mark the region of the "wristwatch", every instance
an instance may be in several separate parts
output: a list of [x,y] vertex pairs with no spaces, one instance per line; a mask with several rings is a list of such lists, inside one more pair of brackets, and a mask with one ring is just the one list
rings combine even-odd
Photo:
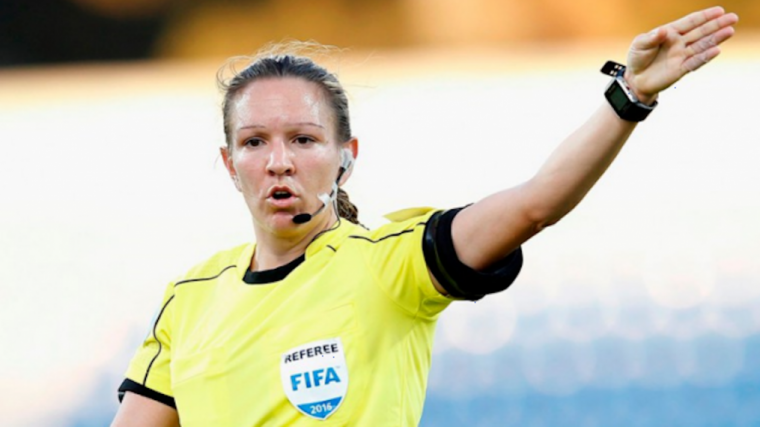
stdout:
[[655,100],[652,105],[647,105],[639,101],[628,86],[623,76],[626,68],[624,65],[612,61],[608,61],[601,69],[602,74],[613,76],[605,91],[605,97],[620,118],[627,121],[638,122],[643,121],[658,104]]

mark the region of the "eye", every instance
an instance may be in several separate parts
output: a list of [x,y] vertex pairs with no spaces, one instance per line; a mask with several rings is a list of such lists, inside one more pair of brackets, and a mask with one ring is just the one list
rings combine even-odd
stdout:
[[311,137],[302,135],[295,138],[294,137],[294,142],[300,145],[306,145],[315,142],[315,139]]
[[258,147],[262,145],[263,144],[263,140],[259,138],[250,138],[244,141],[244,145],[250,146],[253,147]]

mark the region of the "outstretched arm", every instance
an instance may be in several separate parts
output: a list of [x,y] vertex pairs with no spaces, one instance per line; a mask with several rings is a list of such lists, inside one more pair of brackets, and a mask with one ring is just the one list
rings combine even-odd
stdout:
[[131,392],[126,392],[124,398],[110,427],[179,427],[179,422],[178,414],[175,409],[162,403]]
[[[479,271],[499,260],[544,228],[557,222],[577,205],[610,165],[635,127],[635,123],[622,120],[606,102],[585,123],[560,144],[533,178],[519,186],[496,193],[461,211],[455,218],[452,225],[452,236],[456,252],[461,262]],[[624,78],[641,103],[650,104],[655,101],[658,93],[672,85],[685,75],[696,70],[720,54],[719,45],[734,34],[733,26],[738,20],[737,15],[725,12],[721,7],[714,7],[694,13],[635,38],[630,48]]]

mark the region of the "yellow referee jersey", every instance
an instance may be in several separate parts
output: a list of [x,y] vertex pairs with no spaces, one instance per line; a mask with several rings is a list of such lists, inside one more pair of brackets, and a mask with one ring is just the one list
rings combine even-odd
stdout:
[[452,301],[438,293],[430,279],[423,252],[422,243],[425,223],[435,211],[429,210],[420,216],[392,223],[370,231],[342,219],[335,229],[321,234],[309,245],[304,256],[280,268],[259,272],[248,271],[255,244],[244,245],[215,255],[167,287],[159,314],[151,333],[130,363],[122,390],[154,393],[154,398],[176,406],[183,427],[324,426],[381,427],[417,426],[422,412],[437,316]]

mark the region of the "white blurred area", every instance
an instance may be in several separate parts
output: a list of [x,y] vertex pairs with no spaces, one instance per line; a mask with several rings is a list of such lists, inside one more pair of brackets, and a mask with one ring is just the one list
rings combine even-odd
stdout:
[[[119,378],[159,303],[165,283],[215,251],[252,239],[250,220],[218,157],[223,138],[214,63],[200,62],[24,69],[0,72],[0,324],[0,420],[7,426],[54,426],[80,405],[103,374]],[[612,388],[631,383],[654,387],[685,382],[716,384],[730,380],[743,368],[742,338],[760,333],[760,147],[756,100],[760,98],[760,52],[751,53],[758,40],[736,41],[738,55],[728,46],[725,55],[661,95],[659,108],[636,132],[608,174],[572,214],[525,245],[525,269],[511,290],[477,303],[456,303],[442,316],[434,357],[457,351],[479,356],[512,347],[525,383],[543,393],[562,396],[589,385]],[[589,48],[569,46],[547,50],[408,51],[404,53],[353,54],[337,67],[352,97],[353,128],[361,143],[355,174],[347,187],[365,225],[378,226],[384,213],[410,206],[457,207],[529,178],[558,143],[602,104],[606,78],[596,71],[606,59],[621,59],[625,43]],[[459,392],[486,387],[493,378],[466,377]],[[608,365],[600,354],[615,354],[616,364]],[[709,356],[715,350],[726,356],[719,364]],[[442,384],[433,372],[431,390]],[[654,338],[652,346],[636,344]]]

